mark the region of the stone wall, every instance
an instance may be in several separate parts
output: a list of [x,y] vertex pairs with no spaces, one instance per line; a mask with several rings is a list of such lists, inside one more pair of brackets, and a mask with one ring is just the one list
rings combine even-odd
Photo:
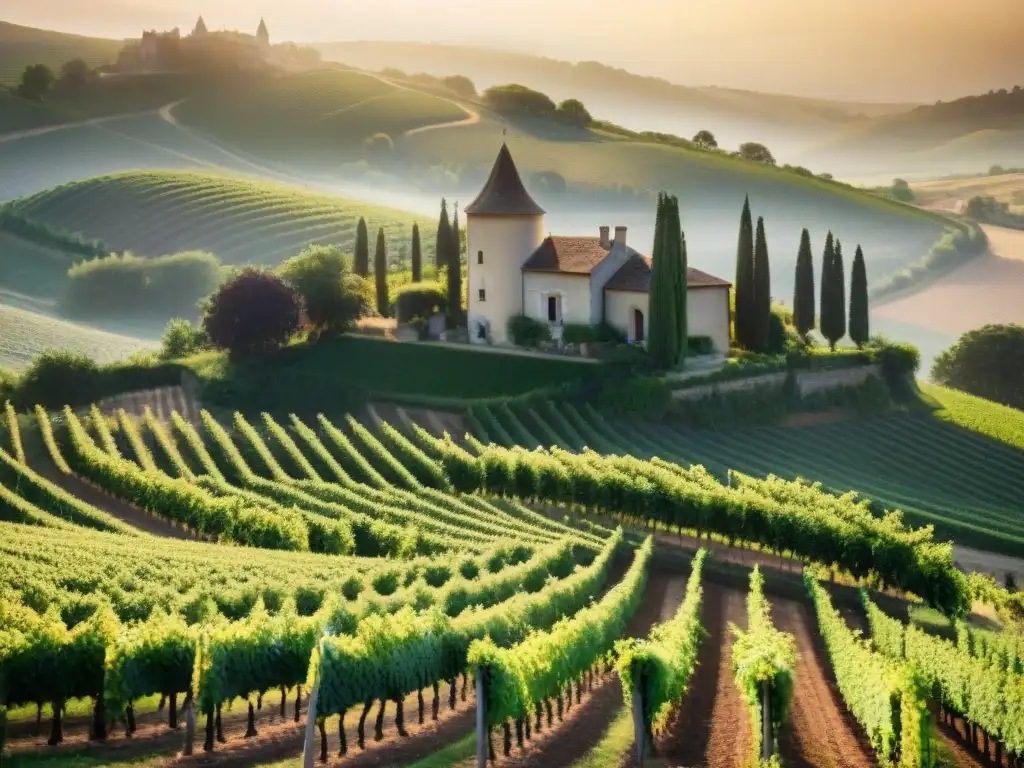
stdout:
[[[845,387],[855,387],[861,385],[871,376],[881,377],[881,370],[879,365],[866,365],[857,367],[815,371],[797,371],[795,375],[800,394],[805,395]],[[789,373],[785,371],[674,390],[671,395],[674,400],[693,401],[708,397],[715,393],[722,394],[752,390],[767,387],[782,388]]]

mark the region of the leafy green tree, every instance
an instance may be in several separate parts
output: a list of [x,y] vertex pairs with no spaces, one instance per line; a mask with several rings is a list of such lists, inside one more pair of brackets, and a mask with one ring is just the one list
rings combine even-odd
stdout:
[[271,350],[284,345],[299,328],[301,304],[299,295],[273,271],[248,266],[223,283],[208,300],[203,321],[203,328],[212,345],[229,351],[232,355],[243,356]]
[[705,149],[714,149],[718,148],[718,143],[712,132],[708,130],[701,130],[692,139],[693,143],[699,147]]
[[775,165],[776,161],[770,151],[765,145],[755,142],[746,142],[739,147],[739,154],[744,158],[756,162],[764,163],[770,165]]
[[511,117],[519,116],[542,117],[551,117],[556,111],[556,105],[550,97],[543,93],[519,84],[494,85],[483,92],[483,101],[492,109],[499,114]]
[[42,101],[44,96],[50,91],[55,81],[55,76],[52,70],[45,64],[35,64],[25,67],[15,93],[21,98],[33,101]]
[[748,196],[742,209],[738,242],[735,287],[735,334],[738,345],[748,349],[753,349],[755,339],[754,325],[755,309],[754,232]]
[[763,218],[759,216],[757,221],[754,256],[754,316],[752,325],[754,330],[753,347],[756,351],[764,352],[768,351],[770,340],[770,329],[772,309],[769,257]]
[[420,282],[422,279],[422,253],[420,233],[418,225],[414,223],[412,231],[411,264],[412,282]]
[[320,332],[346,330],[365,312],[362,288],[350,279],[356,276],[352,273],[348,258],[336,246],[314,245],[284,262],[278,269],[282,277],[301,296],[308,321]]
[[441,210],[435,243],[435,264],[438,274],[445,268],[448,262],[448,257],[451,240],[451,228],[447,208],[446,200],[442,197],[441,206]]
[[807,335],[815,326],[815,290],[813,260],[809,231],[805,228],[802,232],[796,267],[795,284],[793,308],[793,324],[806,344]]
[[448,296],[448,306],[449,318],[453,326],[457,326],[461,323],[462,307],[461,254],[461,237],[458,213],[458,205],[456,204],[450,236],[447,270]]
[[184,358],[201,350],[207,344],[207,338],[202,328],[195,327],[187,319],[175,318],[170,320],[161,338],[160,359],[167,360],[174,360]]
[[470,78],[460,75],[445,76],[441,81],[444,86],[459,96],[465,98],[475,98],[477,94],[476,88],[473,82]]
[[566,99],[560,103],[557,109],[557,117],[567,124],[578,127],[586,127],[590,125],[592,121],[592,116],[582,102],[577,99]]
[[389,301],[387,275],[387,250],[384,229],[380,227],[377,238],[374,265],[377,310],[380,315],[387,316],[389,311]]
[[648,352],[654,366],[661,369],[671,369],[681,364],[686,348],[686,296],[684,264],[685,252],[681,232],[677,198],[663,193],[659,198],[650,288]]
[[859,244],[856,249],[854,262],[852,267],[849,314],[849,335],[859,348],[864,346],[870,339],[868,292],[866,266],[862,249]]
[[90,68],[87,62],[80,58],[75,58],[63,64],[60,73],[59,84],[64,87],[73,90],[79,90],[85,86],[90,76],[91,72]]
[[369,274],[369,256],[368,233],[367,226],[364,218],[360,217],[357,226],[353,268],[354,272],[361,277],[366,278]]
[[932,368],[932,378],[939,384],[1018,409],[1024,409],[1024,378],[1020,375],[1024,368],[1024,326],[1016,324],[987,325],[963,334],[954,345],[939,355]]

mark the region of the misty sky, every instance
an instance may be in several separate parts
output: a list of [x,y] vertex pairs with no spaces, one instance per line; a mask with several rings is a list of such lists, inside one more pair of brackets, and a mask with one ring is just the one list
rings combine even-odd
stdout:
[[1,0],[0,19],[16,23],[108,37],[136,36],[141,28],[190,28],[200,11],[211,28],[254,29],[263,15],[275,40],[314,41],[341,40],[403,40],[497,47],[570,60],[594,60],[690,85],[715,85],[840,99],[929,102],[1024,83],[1024,0],[629,0],[449,0],[440,3],[417,0],[85,0]]

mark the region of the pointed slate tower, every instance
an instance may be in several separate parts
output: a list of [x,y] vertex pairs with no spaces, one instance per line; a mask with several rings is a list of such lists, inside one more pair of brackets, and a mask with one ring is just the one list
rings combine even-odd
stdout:
[[502,343],[507,342],[507,325],[509,318],[524,311],[522,265],[544,240],[544,211],[532,198],[524,186],[507,145],[503,143],[487,181],[478,196],[463,209],[466,217],[468,275],[468,329],[471,343]]
[[261,18],[259,26],[256,35],[257,40],[259,44],[265,47],[269,47],[270,43],[270,38],[268,29],[263,18]]
[[202,15],[200,15],[196,23],[192,32],[192,36],[201,36],[207,34],[208,30]]

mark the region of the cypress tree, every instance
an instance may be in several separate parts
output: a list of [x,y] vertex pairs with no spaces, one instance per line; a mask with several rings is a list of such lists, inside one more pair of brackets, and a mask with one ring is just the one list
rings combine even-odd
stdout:
[[852,269],[849,314],[849,335],[859,348],[869,341],[870,337],[869,320],[868,288],[867,283],[866,266],[861,246],[857,245]]
[[821,333],[829,342],[830,348],[834,350],[838,342],[842,339],[846,331],[845,283],[841,244],[836,238],[830,258],[827,250],[832,241],[826,243],[826,254],[827,274],[823,275],[821,321]]
[[445,268],[448,262],[448,257],[451,239],[451,229],[448,216],[446,199],[442,198],[441,205],[441,210],[437,232],[435,246],[435,266],[439,277],[441,271]]
[[819,325],[821,333],[824,338],[829,339],[834,322],[830,312],[834,302],[830,296],[834,286],[833,273],[834,249],[834,241],[832,233],[828,232],[824,249],[821,276],[820,296]]
[[668,260],[663,258],[664,248],[664,233],[666,226],[666,194],[660,193],[658,198],[654,241],[652,251],[652,271],[649,292],[647,349],[654,366],[661,368],[667,368],[671,366],[673,343],[671,337],[673,330],[671,315],[672,296]]
[[735,288],[735,334],[737,343],[744,348],[752,348],[753,344],[754,286],[754,235],[748,196],[742,209],[738,243]]
[[752,326],[754,332],[753,343],[753,348],[760,352],[767,352],[770,344],[771,298],[770,269],[768,252],[763,217],[759,216],[757,222],[754,257],[754,310]]
[[378,313],[383,316],[387,316],[389,311],[389,300],[387,278],[387,255],[384,229],[380,228],[378,233],[374,263],[377,309]]
[[659,196],[659,206],[652,269],[649,311],[649,326],[648,351],[656,367],[669,370],[679,365],[685,357],[687,327],[686,321],[685,250],[681,228],[677,197],[666,194]]
[[688,351],[688,282],[687,277],[688,261],[685,238],[685,234],[681,229],[677,205],[676,210],[676,222],[679,233],[679,255],[677,268],[679,273],[677,283],[677,316],[679,345],[678,362],[681,366],[685,361]]
[[794,299],[793,303],[794,313],[794,325],[806,344],[807,334],[815,327],[815,294],[813,260],[809,231],[805,228],[802,232],[796,267]]
[[456,204],[451,232],[447,266],[448,272],[448,296],[449,318],[456,327],[461,321],[462,283],[461,278],[461,249],[458,212],[458,204]]
[[846,335],[846,325],[847,319],[846,306],[845,275],[841,243],[837,237],[835,244],[835,251],[833,261],[833,297],[835,301],[836,344]]
[[422,279],[422,258],[420,234],[418,224],[414,224],[412,231],[411,262],[412,282],[420,282]]
[[354,259],[353,264],[353,271],[358,275],[365,278],[369,276],[369,251],[367,226],[364,218],[361,217],[357,225]]

